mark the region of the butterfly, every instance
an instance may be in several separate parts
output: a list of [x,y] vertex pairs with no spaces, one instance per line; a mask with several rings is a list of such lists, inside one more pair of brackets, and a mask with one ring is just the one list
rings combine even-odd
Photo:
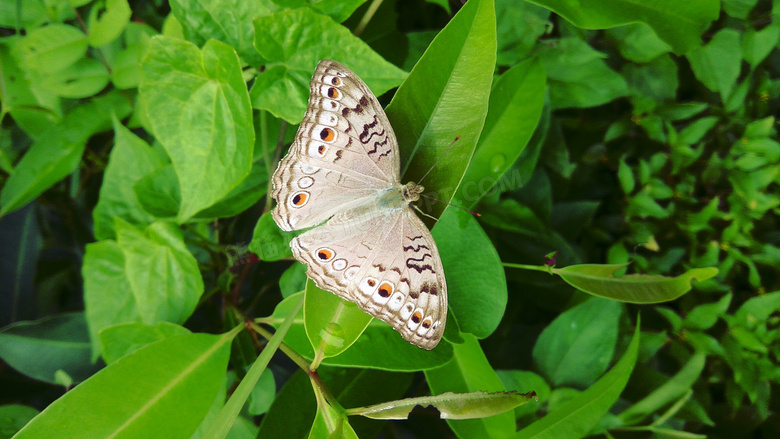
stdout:
[[307,275],[318,287],[356,304],[365,312],[389,324],[410,343],[429,350],[437,346],[444,331],[447,313],[447,286],[439,253],[431,233],[412,209],[412,203],[418,200],[424,188],[412,182],[400,183],[400,158],[399,145],[385,113],[375,96],[361,79],[341,63],[323,59],[317,66],[311,80],[308,107],[287,155],[281,160],[272,178],[273,187],[272,196],[277,204],[271,216],[284,232],[311,228],[293,239],[290,244],[294,258],[307,265]]

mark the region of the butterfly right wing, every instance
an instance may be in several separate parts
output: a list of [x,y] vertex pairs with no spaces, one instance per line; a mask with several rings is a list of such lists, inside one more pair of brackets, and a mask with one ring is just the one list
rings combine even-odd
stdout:
[[274,220],[281,229],[287,231],[317,226],[338,212],[368,202],[385,190],[398,184],[399,176],[399,157],[397,141],[381,106],[362,80],[344,66],[333,61],[324,60],[319,63],[310,83],[309,105],[288,154],[279,164],[272,178],[274,188],[272,194],[278,206],[273,212]]
[[447,287],[439,254],[430,232],[410,208],[406,206],[390,209],[376,205],[370,208],[366,206],[339,214],[324,225],[306,232],[290,241],[293,255],[307,266],[307,275],[320,287],[358,305],[363,311],[388,323],[409,342],[425,349],[432,349],[439,343],[445,328],[447,312]]

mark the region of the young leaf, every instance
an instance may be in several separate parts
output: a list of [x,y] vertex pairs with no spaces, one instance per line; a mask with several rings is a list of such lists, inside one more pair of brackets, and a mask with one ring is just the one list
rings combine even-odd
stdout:
[[406,419],[416,406],[433,406],[438,410],[442,419],[471,419],[488,417],[502,413],[524,404],[532,399],[536,399],[536,395],[533,391],[522,395],[515,392],[490,392],[479,391],[470,393],[456,393],[448,392],[438,395],[403,399],[361,408],[347,409],[347,415],[359,415],[374,419]]
[[560,275],[563,280],[578,289],[589,294],[630,303],[640,303],[644,304],[657,303],[673,300],[690,291],[692,280],[705,281],[717,275],[719,269],[712,267],[691,269],[676,277],[636,274],[614,277],[614,272],[627,266],[627,264],[606,265],[592,264],[584,264],[552,269],[553,273]]

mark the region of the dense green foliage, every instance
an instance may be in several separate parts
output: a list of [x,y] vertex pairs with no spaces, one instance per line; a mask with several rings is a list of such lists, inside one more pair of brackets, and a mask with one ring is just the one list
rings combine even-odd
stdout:
[[[780,0],[578,0],[470,0],[463,5],[445,1],[285,0],[130,2],[123,0],[0,0],[0,437],[99,437],[403,437],[416,435],[473,438],[681,437],[773,437],[780,429],[780,223],[780,155],[775,116],[780,113]],[[403,181],[417,181],[439,160],[424,182],[427,196],[480,212],[477,218],[443,203],[419,202],[442,255],[451,307],[444,341],[431,352],[410,345],[388,326],[307,281],[304,266],[292,260],[288,233],[280,232],[270,216],[270,177],[304,115],[312,71],[320,59],[334,59],[352,68],[382,100],[401,146]]]

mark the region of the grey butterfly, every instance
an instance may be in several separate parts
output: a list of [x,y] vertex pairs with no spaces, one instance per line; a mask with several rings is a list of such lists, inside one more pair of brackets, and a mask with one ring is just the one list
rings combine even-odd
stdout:
[[272,214],[277,225],[286,232],[314,227],[293,239],[290,244],[295,258],[308,266],[307,275],[320,287],[356,304],[365,312],[388,323],[409,342],[425,349],[433,349],[440,341],[445,327],[447,311],[447,288],[439,253],[430,232],[412,209],[411,203],[417,201],[424,188],[412,182],[401,184],[399,147],[391,126],[379,102],[362,80],[342,64],[324,59],[318,64],[311,81],[308,107],[288,154],[281,160],[273,176],[273,197],[277,204]]

